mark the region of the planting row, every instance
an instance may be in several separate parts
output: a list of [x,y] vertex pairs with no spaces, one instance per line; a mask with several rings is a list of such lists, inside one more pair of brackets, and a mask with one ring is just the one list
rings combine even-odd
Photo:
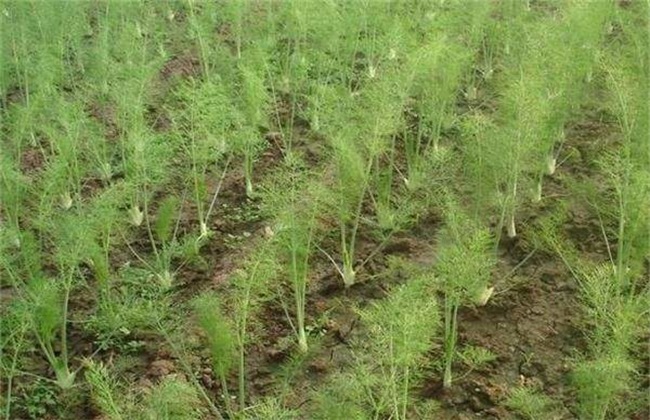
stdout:
[[[622,8],[611,2],[553,2],[537,8],[527,2],[369,2],[365,6],[344,2],[312,3],[197,2],[136,3],[7,3],[4,8],[2,91],[3,118],[0,187],[0,266],[3,295],[2,373],[6,380],[5,417],[46,415],[44,410],[66,410],[65,403],[35,403],[26,393],[30,383],[53,383],[66,395],[90,395],[94,409],[111,418],[435,418],[441,407],[415,395],[423,377],[439,376],[445,390],[500,357],[486,348],[460,342],[458,312],[471,307],[480,313],[495,294],[511,293],[510,276],[499,269],[504,243],[520,239],[527,252],[559,257],[578,283],[587,334],[585,347],[572,363],[572,385],[578,401],[565,408],[533,387],[513,387],[504,405],[531,419],[556,413],[594,419],[631,415],[637,408],[637,348],[647,304],[649,243],[650,157],[648,153],[647,40],[643,33],[643,3]],[[270,308],[281,309],[293,338],[297,362],[321,351],[313,318],[326,315],[311,307],[324,260],[339,279],[341,297],[379,277],[401,272],[406,281],[392,282],[383,299],[353,305],[362,327],[347,345],[352,357],[318,385],[304,408],[288,402],[290,391],[261,396],[251,393],[251,355],[260,345]],[[177,362],[184,379],[170,375],[130,398],[110,355],[139,354],[138,339],[156,336]],[[597,97],[611,121],[614,140],[595,145],[593,159],[567,140],[567,129]],[[385,258],[384,250],[399,236],[410,236],[431,217],[443,222],[426,244],[434,256],[423,261]],[[580,205],[595,218],[608,255],[586,254],[566,230],[570,208]],[[238,256],[220,285],[190,278],[189,272],[214,277],[215,248]],[[208,357],[218,393],[199,380],[200,354]],[[224,219],[238,219],[247,231],[229,238],[223,230]],[[234,214],[232,203],[254,214]]]

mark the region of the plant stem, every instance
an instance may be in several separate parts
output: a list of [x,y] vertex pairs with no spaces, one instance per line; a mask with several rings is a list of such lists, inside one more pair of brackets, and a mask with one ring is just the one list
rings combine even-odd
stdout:
[[[17,365],[20,347],[18,344],[13,347],[13,354],[12,358],[11,367],[7,375],[6,394],[5,416],[5,420],[9,420],[11,413],[11,408],[13,385],[13,380]],[[24,337],[25,331],[21,324],[20,334],[20,338],[16,342],[21,344]]]
[[227,411],[230,418],[236,418],[233,411],[232,406],[232,402],[228,388],[228,386],[225,375],[219,375],[220,383],[223,393],[223,395],[225,403],[226,411]]
[[224,420],[224,418],[204,389],[195,377],[193,370],[187,362],[167,332],[164,326],[158,321],[157,326],[158,331],[162,334],[165,340],[172,350],[177,356],[188,378],[194,383],[195,387],[199,392],[201,396],[208,406],[210,410],[217,420]]
[[64,372],[66,379],[70,379],[70,374],[68,364],[67,332],[67,320],[68,316],[69,300],[72,278],[72,273],[71,273],[66,284],[64,297],[63,310],[63,320],[61,328],[61,355],[63,362]]
[[507,228],[507,234],[509,238],[513,238],[517,236],[514,211],[512,209],[509,214],[509,216]]
[[541,172],[538,177],[538,179],[536,185],[535,195],[533,199],[534,202],[539,202],[542,200],[543,184],[543,175]]
[[409,388],[410,366],[406,365],[404,372],[404,383],[402,399],[402,419],[407,419],[407,412],[408,400]]
[[210,81],[210,75],[205,45],[203,38],[200,33],[198,21],[197,23],[194,8],[194,0],[188,0],[189,9],[192,22],[195,27],[196,33],[200,51],[203,70],[206,80]]
[[515,177],[512,188],[512,194],[509,199],[510,203],[509,214],[509,220],[507,228],[507,233],[509,238],[513,238],[517,236],[515,221],[516,196],[517,194],[517,178]]
[[554,154],[552,150],[548,155],[547,158],[547,173],[548,175],[552,175],[555,173],[557,165],[557,159]]
[[[296,308],[297,328],[299,349],[302,353],[306,353],[308,351],[308,347],[305,326],[305,305],[306,281],[304,277],[305,273],[299,268],[298,255],[298,243],[292,243],[291,256],[291,276],[293,277],[294,295]],[[298,238],[292,238],[292,242],[297,239]]]
[[443,387],[448,390],[452,384],[452,369],[457,337],[457,315],[458,305],[455,297],[445,296],[445,341],[444,345],[445,351],[445,366],[443,382]]
[[238,338],[239,355],[238,370],[238,389],[240,410],[243,411],[245,408],[245,379],[246,375],[245,368],[245,348],[248,310],[250,299],[250,286],[246,288],[244,301],[242,308],[242,315]]

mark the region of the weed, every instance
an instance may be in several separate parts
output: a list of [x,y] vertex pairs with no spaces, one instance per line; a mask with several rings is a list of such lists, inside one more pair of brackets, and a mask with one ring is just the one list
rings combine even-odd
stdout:
[[539,390],[529,387],[517,387],[510,391],[509,395],[505,403],[508,407],[514,410],[526,418],[532,420],[542,418],[548,418],[550,412],[554,404],[553,400],[543,394],[541,394]]
[[93,400],[103,413],[112,419],[119,420],[124,417],[117,401],[117,387],[115,379],[111,377],[110,373],[106,367],[102,364],[88,360],[86,366],[85,377],[91,388]]
[[457,315],[459,306],[465,304],[485,305],[491,293],[488,283],[491,275],[491,270],[495,262],[490,252],[492,240],[488,231],[458,210],[451,201],[446,225],[440,236],[439,243],[440,247],[435,269],[440,279],[440,287],[444,294],[444,387],[449,388],[452,384],[452,367],[453,361],[456,356],[457,336]]
[[189,383],[178,377],[169,376],[164,379],[158,385],[151,389],[146,397],[145,402],[147,408],[146,413],[149,418],[164,419],[168,420],[175,419],[188,419],[200,417],[205,414],[201,408],[200,400],[197,392]]
[[232,327],[222,311],[219,297],[215,294],[205,294],[196,299],[194,303],[194,309],[197,315],[197,321],[205,334],[209,345],[214,372],[219,378],[226,401],[227,406],[231,403],[227,383],[227,376],[235,361],[235,334]]

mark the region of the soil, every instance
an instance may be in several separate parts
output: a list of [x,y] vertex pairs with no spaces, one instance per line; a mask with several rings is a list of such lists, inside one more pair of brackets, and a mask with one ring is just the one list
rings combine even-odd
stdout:
[[[576,284],[568,270],[557,256],[534,250],[526,239],[526,231],[522,229],[520,240],[503,239],[499,249],[500,259],[495,279],[504,278],[515,270],[513,275],[498,285],[494,296],[484,307],[461,309],[459,323],[460,346],[472,345],[486,348],[498,357],[487,366],[461,377],[464,367],[460,364],[454,368],[461,374],[450,390],[442,389],[441,374],[433,369],[427,372],[417,393],[418,398],[435,400],[441,403],[440,419],[509,419],[515,416],[502,406],[508,391],[519,385],[535,385],[562,404],[557,418],[577,418],[569,409],[576,401],[568,382],[572,356],[585,348]],[[351,309],[385,297],[389,288],[406,279],[373,277],[385,267],[390,256],[400,256],[425,264],[436,256],[429,242],[441,225],[436,215],[427,215],[411,233],[395,236],[358,275],[362,282],[346,290],[332,265],[321,253],[313,254],[307,325],[313,326],[314,349],[305,357],[305,364],[293,374],[293,390],[286,396],[289,406],[298,407],[306,403],[307,390],[313,390],[330,375],[350,363],[350,343],[361,333],[356,313]],[[242,173],[232,169],[225,178],[210,228],[215,234],[200,252],[207,266],[186,265],[177,274],[180,284],[175,294],[178,304],[208,289],[227,289],[229,279],[250,244],[266,234],[266,222],[258,218],[233,218],[232,214],[256,210],[257,203],[246,198]],[[260,336],[247,353],[247,369],[250,399],[256,399],[270,394],[278,384],[278,374],[294,356],[292,329],[279,302],[271,299],[262,310]],[[586,110],[583,118],[568,127],[565,149],[568,160],[544,186],[549,196],[565,197],[572,193],[564,180],[570,177],[594,176],[593,155],[604,146],[600,142],[612,141],[611,126],[602,115]],[[137,337],[144,345],[132,354],[133,362],[127,370],[137,388],[146,389],[168,375],[185,375],[176,355],[159,339]],[[598,223],[587,209],[578,205],[570,208],[570,221],[565,227],[566,232],[584,252],[597,258],[606,258],[606,248]],[[200,61],[194,53],[175,57],[165,64],[160,74],[161,83],[177,78],[197,77],[200,73]],[[211,396],[218,401],[222,392],[207,355],[197,353],[192,358],[192,368]],[[271,128],[268,132],[269,148],[256,167],[256,176],[263,179],[281,160],[279,130]],[[111,106],[92,104],[87,111],[104,126],[107,139],[118,137],[117,126]],[[73,327],[70,332],[74,356],[88,356],[97,350],[93,337]],[[44,165],[44,158],[39,149],[28,149],[22,154],[21,167],[25,174],[32,175]],[[303,147],[309,162],[315,162],[319,152],[307,148],[311,141],[303,141],[309,128],[296,126],[296,147]],[[551,210],[552,204],[543,203],[522,214],[522,224],[530,224]],[[98,418],[90,400],[75,401],[76,418]],[[358,258],[365,259],[378,244],[362,231]],[[156,130],[166,131],[170,126],[163,112],[152,107],[150,114]],[[196,224],[193,209],[187,207],[181,218],[181,230],[190,231]],[[89,306],[87,295],[71,301],[72,311],[86,311]],[[51,377],[45,362],[34,356],[35,371]],[[97,357],[110,364],[116,354],[111,351],[99,351]],[[15,386],[18,393],[31,379],[20,379]],[[142,237],[134,239],[133,244],[148,242],[142,231]],[[219,174],[214,174],[214,181],[207,189],[214,191]],[[439,357],[439,352],[431,350],[431,364]],[[101,184],[91,184],[88,188],[94,190],[102,188]],[[190,341],[196,339],[194,331],[187,331]],[[230,380],[235,389],[235,377]]]
[[[504,240],[500,247],[500,263],[495,279],[508,274],[517,267],[514,275],[499,288],[486,306],[460,310],[460,346],[472,345],[485,348],[498,356],[494,362],[457,380],[451,390],[443,390],[439,371],[431,371],[423,379],[419,395],[422,399],[433,399],[442,404],[439,418],[454,419],[484,418],[491,419],[510,419],[514,415],[502,406],[511,388],[521,385],[534,385],[561,404],[557,418],[576,418],[569,409],[575,400],[568,383],[572,357],[585,348],[576,282],[558,257],[539,251],[530,256],[531,249],[525,240]],[[296,390],[313,389],[331,374],[350,363],[350,339],[358,334],[357,314],[349,308],[383,298],[398,279],[371,279],[344,290],[336,272],[325,256],[316,254],[312,260],[313,273],[308,306],[308,324],[317,326],[314,339],[319,344],[306,358],[304,369],[295,374],[293,383]],[[271,300],[264,309],[262,334],[247,354],[249,395],[254,399],[270,394],[277,384],[277,374],[293,355],[292,332],[279,302]],[[559,175],[545,186],[553,196],[566,196],[570,193],[562,180],[562,171],[569,175],[594,175],[580,163],[590,162],[589,153],[594,138],[606,139],[609,125],[587,115],[586,120],[579,122],[569,130],[566,147],[580,150],[579,157],[559,169]],[[435,255],[428,242],[440,225],[435,217],[425,221],[409,236],[396,236],[373,260],[363,275],[367,278],[384,266],[388,257],[398,255],[420,262],[430,261]],[[224,287],[241,254],[222,243],[208,245],[213,267],[204,273],[182,274],[193,279],[181,295],[189,296],[199,289]],[[572,222],[566,226],[567,233],[579,244],[590,244],[582,251],[604,257],[606,251],[597,222],[583,208],[572,208]],[[226,179],[221,199],[226,209],[255,204],[246,200],[241,176],[235,175]],[[212,228],[227,236],[241,237],[246,232],[254,238],[264,234],[264,221],[246,224],[226,223],[217,215]],[[175,364],[166,358],[152,358],[145,375],[153,379],[164,374],[176,374]],[[196,368],[202,382],[218,396],[218,382],[211,371],[207,356]],[[523,216],[529,224],[550,210],[543,205]],[[287,395],[290,405],[297,407],[306,403],[304,392]],[[260,165],[261,175],[273,168],[276,157],[271,152]],[[360,244],[360,259],[366,258],[375,246],[371,241]],[[432,363],[439,356],[432,351]],[[463,365],[455,367],[463,373]]]

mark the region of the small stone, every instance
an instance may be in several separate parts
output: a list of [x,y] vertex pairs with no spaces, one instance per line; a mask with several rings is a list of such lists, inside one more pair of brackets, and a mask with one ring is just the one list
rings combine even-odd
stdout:
[[472,396],[469,401],[471,409],[476,412],[480,412],[488,408],[488,405],[484,402],[477,396]]
[[542,307],[538,306],[535,306],[531,308],[531,312],[536,315],[542,315],[544,314],[544,310]]
[[153,385],[152,381],[145,377],[141,377],[138,381],[138,387],[148,389],[153,387]]
[[204,386],[209,389],[213,388],[214,384],[214,381],[210,375],[204,374],[203,374],[201,378],[201,380]]
[[327,361],[319,358],[315,360],[310,364],[310,368],[313,372],[322,373],[327,371],[328,365]]
[[161,359],[163,360],[156,360],[151,363],[149,370],[150,375],[157,377],[163,377],[168,375],[175,370],[174,363],[170,360]]
[[454,397],[451,402],[455,405],[461,405],[466,403],[467,401],[467,400],[464,396],[460,395]]

